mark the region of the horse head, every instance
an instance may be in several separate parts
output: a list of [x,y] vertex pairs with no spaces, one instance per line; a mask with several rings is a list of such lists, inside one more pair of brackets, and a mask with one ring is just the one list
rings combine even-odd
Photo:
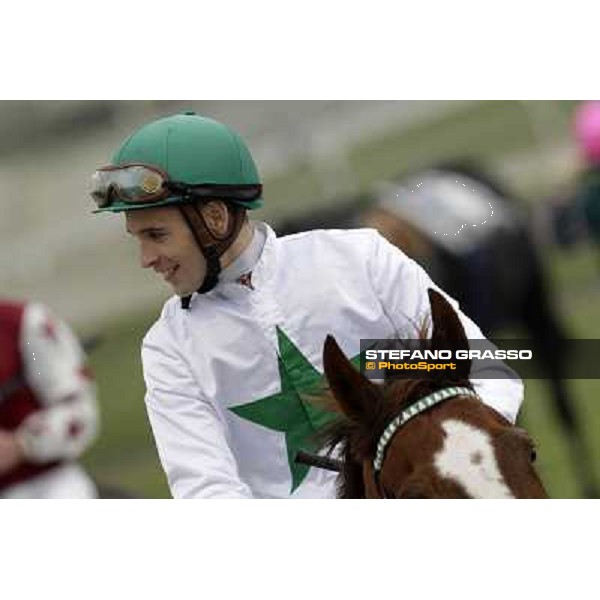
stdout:
[[[543,498],[546,493],[534,468],[535,448],[529,436],[479,399],[469,380],[471,360],[459,360],[451,376],[445,370],[429,380],[392,380],[378,386],[355,369],[332,336],[328,336],[324,349],[324,370],[330,386],[335,410],[340,417],[328,431],[327,440],[330,447],[340,445],[344,460],[337,494],[344,498]],[[445,298],[435,290],[429,290],[432,320],[430,349],[468,349],[468,342],[458,316]]]

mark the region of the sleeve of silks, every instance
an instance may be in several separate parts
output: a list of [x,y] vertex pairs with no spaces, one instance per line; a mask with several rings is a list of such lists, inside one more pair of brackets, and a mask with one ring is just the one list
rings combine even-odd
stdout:
[[97,434],[99,417],[95,385],[90,372],[85,365],[85,355],[78,340],[67,324],[56,317],[44,305],[33,303],[26,306],[21,333],[21,353],[23,360],[25,379],[35,394],[42,408],[25,419],[17,431],[28,460],[35,463],[77,459],[90,444]]
[[[378,234],[374,232],[369,260],[369,267],[375,291],[382,304],[383,309],[395,328],[395,333],[399,338],[413,339],[423,323],[431,323],[431,313],[427,289],[432,288],[443,294],[457,312],[468,339],[486,339],[478,326],[461,311],[458,302],[449,296],[435,284],[421,266]],[[523,399],[524,389],[522,381],[517,374],[504,363],[495,360],[493,366],[487,366],[484,361],[474,361],[471,373],[471,381],[482,400],[514,424]]]
[[252,498],[252,492],[240,478],[235,458],[230,448],[228,427],[218,406],[206,399],[190,371],[184,356],[179,352],[173,337],[164,322],[159,322],[147,333],[142,346],[142,359],[146,389],[146,405],[160,460],[167,477],[172,496],[180,499],[205,498]]

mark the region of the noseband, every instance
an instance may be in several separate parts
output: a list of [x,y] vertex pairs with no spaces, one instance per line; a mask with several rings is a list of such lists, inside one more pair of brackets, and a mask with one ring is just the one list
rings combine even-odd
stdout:
[[401,412],[401,414],[391,421],[387,426],[380,437],[377,446],[376,456],[373,462],[373,468],[376,474],[380,473],[384,460],[386,449],[396,432],[408,421],[432,407],[450,398],[458,396],[470,396],[476,398],[480,398],[472,389],[465,387],[449,387],[435,392],[420,399]]

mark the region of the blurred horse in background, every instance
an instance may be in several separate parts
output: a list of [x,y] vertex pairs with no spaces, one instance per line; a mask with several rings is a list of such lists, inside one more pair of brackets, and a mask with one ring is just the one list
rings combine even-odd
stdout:
[[549,283],[531,236],[527,216],[522,213],[516,200],[486,173],[466,163],[449,163],[420,171],[399,180],[380,184],[367,202],[364,196],[303,219],[287,222],[279,229],[282,234],[323,227],[374,227],[392,243],[421,264],[439,286],[459,301],[462,309],[488,336],[504,328],[519,328],[527,331],[551,389],[554,406],[571,448],[575,473],[586,497],[598,497],[594,474],[584,442],[581,426],[578,422],[565,382],[568,354],[566,334],[554,307]]

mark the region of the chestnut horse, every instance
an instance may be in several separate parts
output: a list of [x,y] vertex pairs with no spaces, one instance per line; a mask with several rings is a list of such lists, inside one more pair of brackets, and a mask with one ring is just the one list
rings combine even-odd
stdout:
[[[546,492],[534,468],[535,448],[530,436],[480,400],[469,380],[471,360],[457,361],[457,369],[449,380],[447,371],[439,371],[440,376],[429,380],[389,380],[378,386],[356,370],[341,350],[332,336],[328,336],[324,349],[324,369],[332,391],[333,409],[339,417],[326,433],[329,448],[340,446],[343,459],[337,495],[342,498],[546,498]],[[454,310],[442,295],[429,289],[432,318],[431,349],[467,349],[468,343],[463,328]]]

